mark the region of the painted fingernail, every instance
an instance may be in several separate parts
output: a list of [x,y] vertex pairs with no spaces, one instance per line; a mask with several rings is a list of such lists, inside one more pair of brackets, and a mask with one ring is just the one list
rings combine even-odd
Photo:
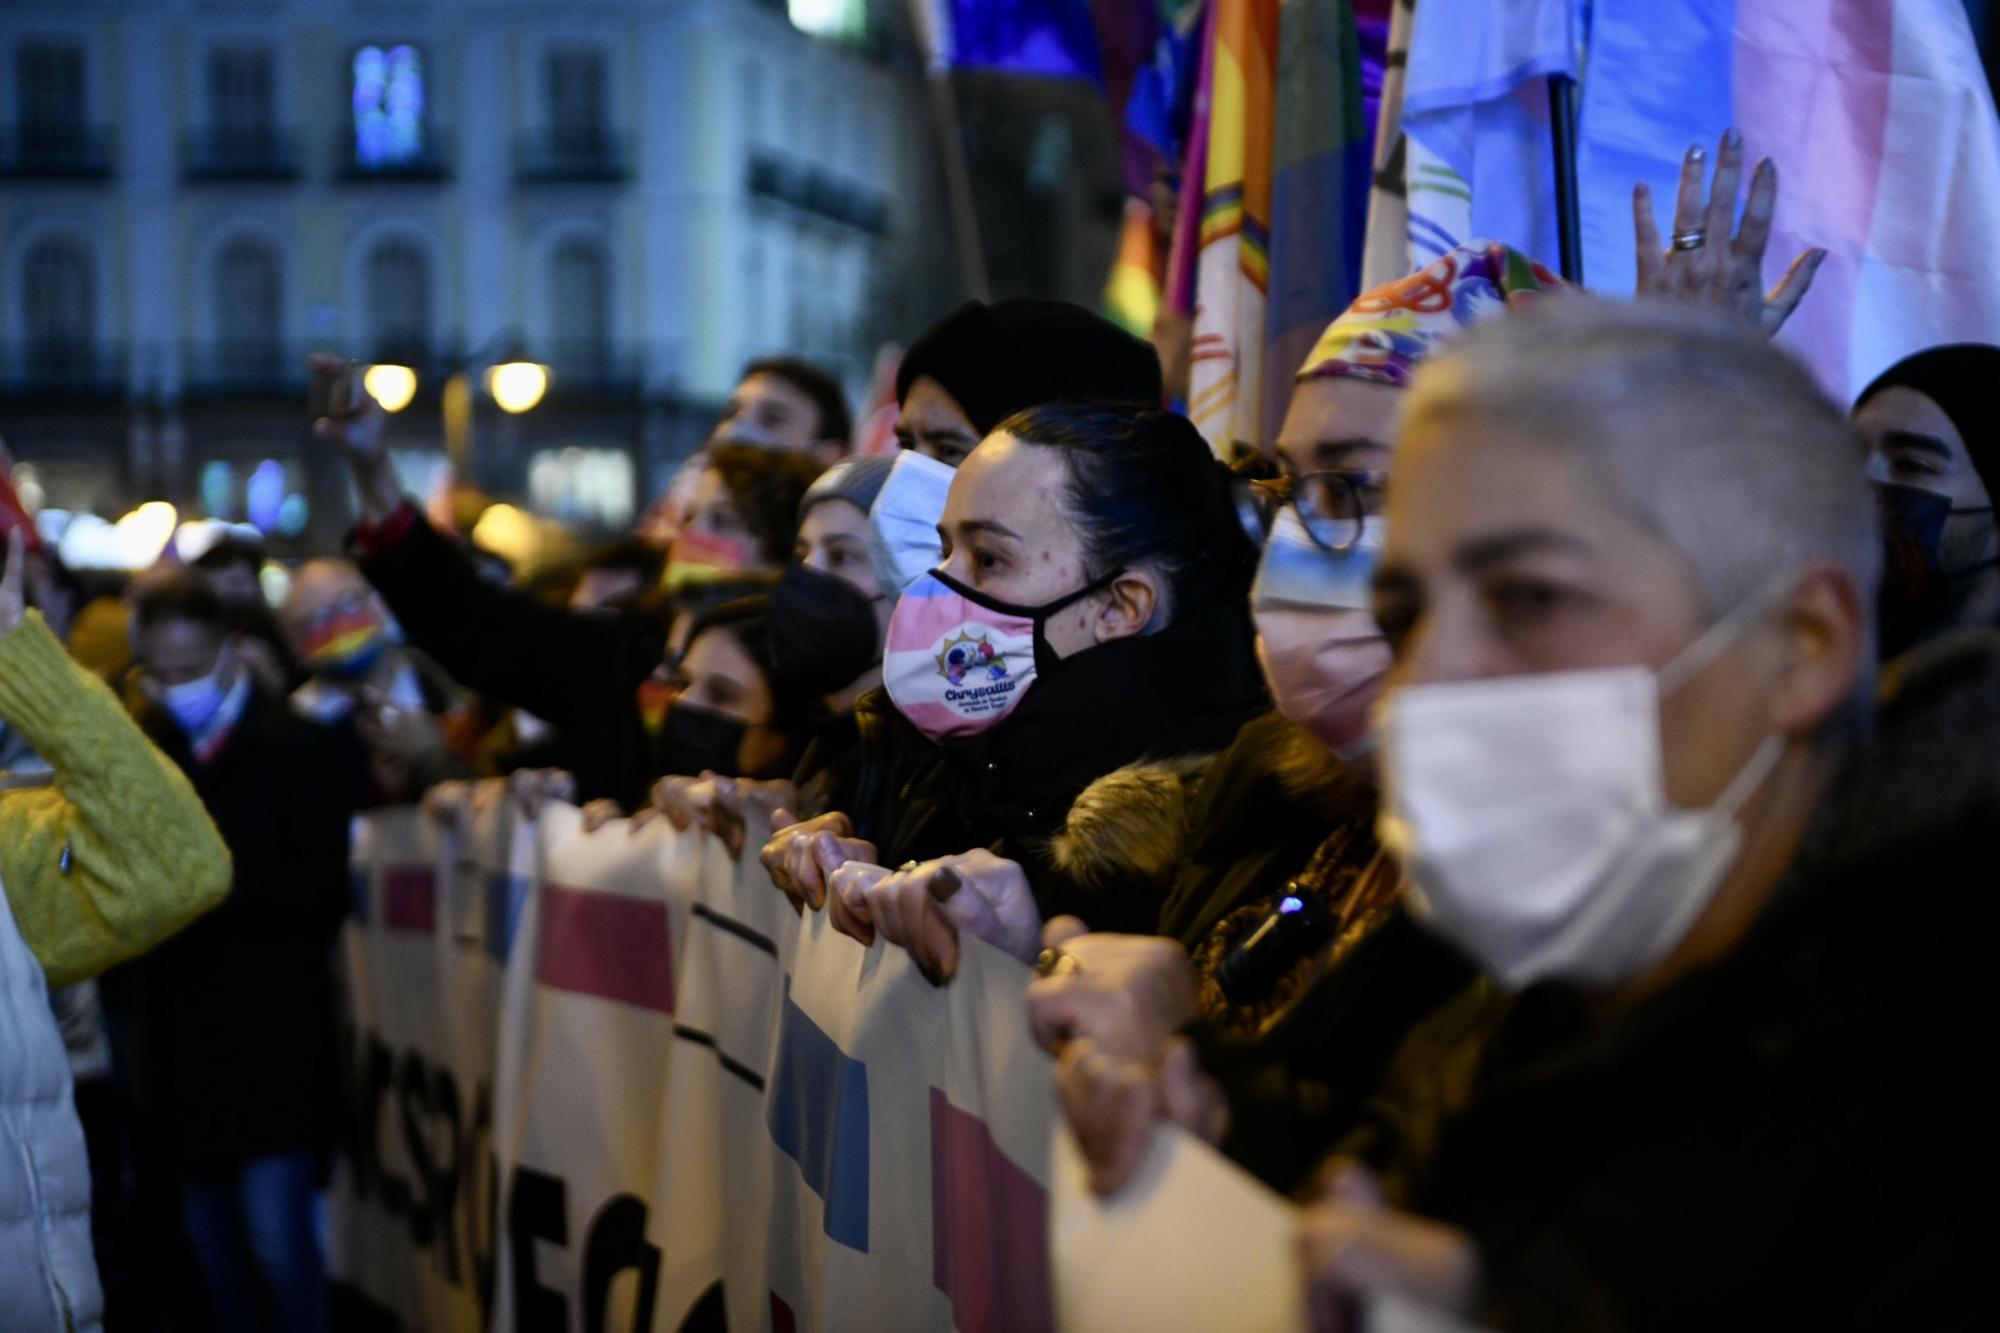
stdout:
[[1688,150],[1687,157],[1691,160],[1700,160],[1705,156],[1703,146],[1699,143],[1693,143]]
[[952,897],[962,886],[962,880],[955,870],[947,868],[937,871],[928,886],[928,892],[934,901],[943,902]]
[[1725,146],[1731,150],[1739,149],[1742,144],[1742,136],[1738,129],[1732,127],[1726,131],[1724,138]]

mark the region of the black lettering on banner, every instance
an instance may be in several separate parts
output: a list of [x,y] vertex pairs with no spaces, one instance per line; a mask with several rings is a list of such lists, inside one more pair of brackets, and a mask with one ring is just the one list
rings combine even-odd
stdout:
[[483,1326],[490,1324],[496,1269],[496,1227],[499,1189],[497,1159],[491,1150],[492,1101],[490,1089],[482,1083],[477,1089],[470,1128],[461,1140],[460,1171],[467,1249]]
[[410,1202],[409,1221],[412,1240],[419,1248],[429,1244],[435,1217],[432,1198],[433,1178],[430,1153],[425,1130],[429,1109],[429,1084],[426,1068],[421,1056],[413,1050],[404,1054],[398,1083],[400,1114],[405,1144],[416,1178]]
[[454,1286],[462,1284],[457,1208],[458,1198],[463,1178],[461,1163],[463,1124],[457,1084],[449,1068],[437,1067],[431,1073],[430,1101],[434,1116],[449,1132],[449,1143],[437,1153],[438,1166],[430,1178],[429,1201],[439,1239],[439,1259],[446,1280]]
[[[381,1131],[385,1097],[394,1084],[394,1052],[373,1032],[366,1034],[367,1050],[362,1076],[360,1153],[367,1167],[356,1174],[379,1184],[383,1208],[393,1215],[399,1215],[409,1206],[411,1191],[408,1184],[391,1174],[384,1166],[381,1151]],[[362,1189],[362,1196],[367,1197],[368,1190]]]
[[561,1179],[518,1164],[514,1169],[509,1193],[508,1230],[514,1277],[513,1305],[516,1328],[523,1333],[567,1333],[567,1303],[559,1292],[540,1285],[536,1273],[535,1248],[537,1240],[567,1246],[566,1187]]
[[583,1333],[608,1333],[609,1290],[614,1276],[623,1271],[635,1268],[640,1279],[631,1333],[644,1333],[652,1327],[661,1258],[660,1250],[645,1239],[648,1211],[644,1201],[628,1193],[613,1197],[603,1206],[590,1226],[583,1260]]

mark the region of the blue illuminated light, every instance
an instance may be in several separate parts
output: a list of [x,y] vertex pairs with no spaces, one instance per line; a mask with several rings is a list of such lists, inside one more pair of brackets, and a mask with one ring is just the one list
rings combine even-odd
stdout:
[[352,108],[355,163],[364,168],[382,168],[409,165],[424,157],[426,93],[421,58],[415,47],[401,44],[388,47],[366,46],[355,53],[352,69]]

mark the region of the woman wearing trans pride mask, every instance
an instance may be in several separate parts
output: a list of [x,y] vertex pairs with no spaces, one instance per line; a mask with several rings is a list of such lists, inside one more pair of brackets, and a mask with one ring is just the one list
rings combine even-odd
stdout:
[[[1028,959],[1042,946],[1037,879],[1050,873],[1089,887],[1089,899],[1148,904],[1143,927],[1185,936],[1196,948],[1203,1009],[1226,1023],[1252,1031],[1395,905],[1401,878],[1375,847],[1375,798],[1365,762],[1368,711],[1390,657],[1367,606],[1373,558],[1381,543],[1380,502],[1395,422],[1413,362],[1460,329],[1558,282],[1515,251],[1484,243],[1451,254],[1415,276],[1367,294],[1328,329],[1304,368],[1280,440],[1285,480],[1239,493],[1242,522],[1266,543],[1251,598],[1263,672],[1280,710],[1252,722],[1214,765],[1177,756],[1123,768],[1095,782],[1075,804],[1038,873],[982,852],[943,857],[883,878],[869,866],[850,866],[834,876],[840,895],[882,923],[881,932],[931,964],[951,958],[940,937],[961,928]],[[1195,984],[1182,948],[1166,940],[1097,934],[1078,943],[1077,952],[1099,956],[1092,977],[1150,976],[1177,1020],[1193,1016]],[[1462,968],[1450,964],[1409,970],[1443,994],[1463,981]],[[1045,987],[1054,1008],[1107,997],[1086,985]],[[1232,960],[1239,944],[1262,927],[1263,943]],[[1262,924],[1282,902],[1294,909],[1267,927]],[[1052,925],[1058,937],[1080,929],[1073,919]],[[933,891],[952,882],[959,886],[940,904]]]
[[[1136,761],[1217,752],[1264,706],[1243,605],[1256,553],[1236,524],[1228,474],[1184,417],[1133,406],[1048,406],[1017,414],[987,436],[954,475],[940,525],[946,541],[941,564],[904,591],[890,622],[884,676],[895,716],[867,745],[866,773],[908,772],[886,802],[864,802],[859,837],[845,810],[782,832],[763,853],[778,888],[816,908],[828,904],[838,926],[867,941],[880,932],[899,944],[921,936],[939,948],[911,950],[934,976],[951,971],[957,938],[930,931],[943,920],[866,895],[867,886],[906,874],[884,868],[920,858],[968,853],[960,868],[1027,860],[1037,868],[1033,890],[1016,901],[1032,943],[1042,916],[1083,908],[1133,927],[1149,924],[1157,904],[1075,881],[1047,861],[1046,847],[1079,792],[1102,775]],[[826,876],[852,870],[850,893],[832,894]],[[934,902],[951,892],[940,879],[923,890]]]

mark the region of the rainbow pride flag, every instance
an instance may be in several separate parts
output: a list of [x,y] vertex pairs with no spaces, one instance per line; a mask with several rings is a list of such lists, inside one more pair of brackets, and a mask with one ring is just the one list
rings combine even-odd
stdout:
[[1239,443],[1260,448],[1264,440],[1263,385],[1265,322],[1268,289],[1279,0],[1213,0],[1206,70],[1207,96],[1206,151],[1201,189],[1188,415],[1220,455],[1228,456]]

